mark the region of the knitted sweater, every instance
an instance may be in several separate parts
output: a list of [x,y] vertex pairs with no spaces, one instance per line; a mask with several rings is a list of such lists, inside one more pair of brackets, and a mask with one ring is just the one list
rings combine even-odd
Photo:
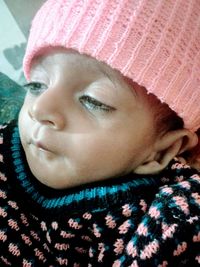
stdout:
[[200,266],[200,177],[195,170],[175,160],[159,175],[146,176],[130,175],[98,183],[93,183],[73,189],[59,190],[51,189],[38,182],[32,175],[26,162],[24,153],[19,138],[18,127],[14,123],[1,127],[0,150],[1,154],[0,161],[0,266],[26,267],[33,266],[69,266],[75,267],[82,266],[94,267],[101,266],[112,267],[160,266],[174,267],[183,266]]

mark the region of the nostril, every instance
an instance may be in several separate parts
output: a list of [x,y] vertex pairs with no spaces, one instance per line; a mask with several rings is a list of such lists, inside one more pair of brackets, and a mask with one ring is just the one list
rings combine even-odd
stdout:
[[46,115],[42,113],[39,113],[30,109],[29,111],[28,109],[28,115],[31,119],[32,121],[41,123],[42,124],[55,129],[62,129],[64,126],[64,121],[62,117],[58,113],[54,113],[54,115],[50,114]]
[[[59,130],[63,128],[65,124],[65,117],[62,111],[63,110],[59,110],[59,106],[54,100],[53,102],[51,97],[51,99],[48,97],[47,99],[47,93],[45,96],[46,91],[44,94],[37,98],[31,106],[29,106],[28,113],[28,115],[32,121],[38,122],[49,127]],[[52,100],[51,101],[47,101],[50,100]]]
[[53,127],[55,126],[55,123],[53,121],[47,120],[42,120],[41,122],[45,125]]

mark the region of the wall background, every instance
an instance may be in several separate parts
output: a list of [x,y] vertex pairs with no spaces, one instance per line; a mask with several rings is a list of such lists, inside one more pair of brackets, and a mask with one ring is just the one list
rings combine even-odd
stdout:
[[24,83],[24,78],[22,70],[22,62],[25,49],[30,26],[33,17],[36,12],[45,0],[0,0],[0,21],[1,19],[0,28],[0,72],[5,74],[17,83],[22,84]]

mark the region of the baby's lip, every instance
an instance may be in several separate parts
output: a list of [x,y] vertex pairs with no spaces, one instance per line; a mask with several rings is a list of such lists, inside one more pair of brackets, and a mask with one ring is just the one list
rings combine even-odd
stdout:
[[45,150],[49,151],[49,149],[43,144],[39,141],[34,144],[39,148],[43,150]]
[[47,146],[40,141],[32,140],[31,140],[30,144],[31,143],[35,146],[41,150],[48,151],[48,152],[52,152]]

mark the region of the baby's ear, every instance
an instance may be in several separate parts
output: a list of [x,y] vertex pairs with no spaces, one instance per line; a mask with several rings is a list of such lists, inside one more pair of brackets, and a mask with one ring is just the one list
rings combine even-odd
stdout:
[[155,142],[154,148],[151,154],[152,155],[149,155],[148,159],[143,162],[138,166],[135,168],[133,172],[139,174],[154,174],[159,172],[163,170],[169,163],[174,157],[194,147],[195,147],[198,142],[198,138],[196,134],[189,131],[189,130],[185,129],[182,129],[178,130],[170,131],[166,133]]

